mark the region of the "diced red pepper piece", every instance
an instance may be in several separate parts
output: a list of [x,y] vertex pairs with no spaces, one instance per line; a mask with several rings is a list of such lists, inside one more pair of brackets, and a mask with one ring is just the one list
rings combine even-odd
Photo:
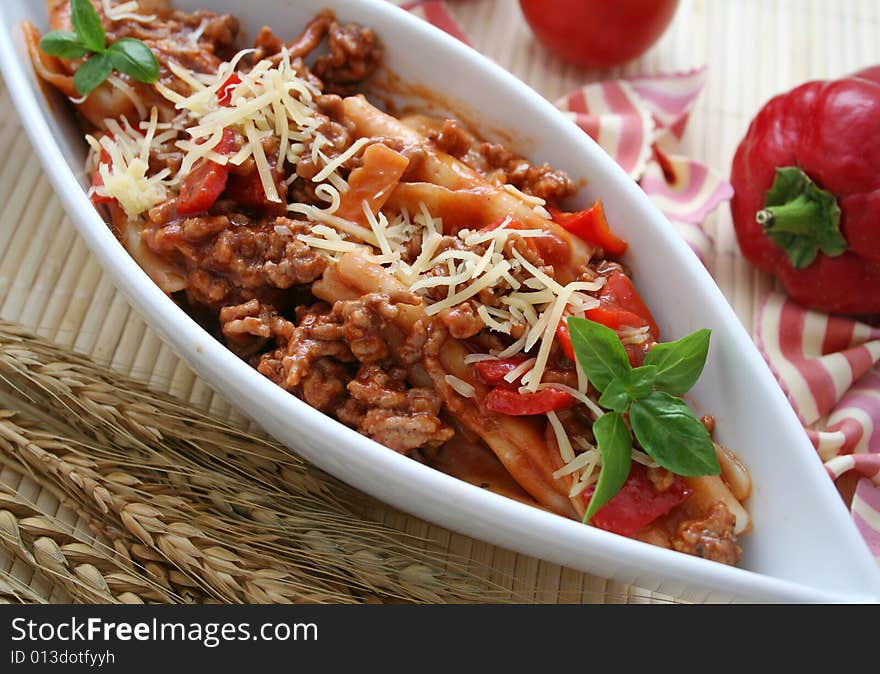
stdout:
[[569,213],[560,211],[554,208],[549,209],[553,220],[566,230],[591,244],[602,247],[607,254],[615,256],[621,255],[627,251],[628,243],[614,234],[610,230],[601,200],[597,200],[590,208],[577,212]]
[[[110,167],[111,163],[111,159],[106,150],[102,149],[99,162],[92,174],[91,183],[94,188],[100,187],[104,185],[103,179],[100,173],[100,166],[105,164]],[[92,203],[96,205],[115,201],[114,197],[103,196],[93,192],[91,196]]]
[[[182,215],[189,215],[206,211],[214,204],[226,187],[229,170],[227,166],[203,158],[196,162],[191,172],[182,179],[177,204],[178,213]],[[221,140],[214,150],[220,154],[229,154],[232,150],[235,138],[234,133],[229,129],[225,129]]]
[[500,359],[480,361],[474,364],[477,373],[484,383],[495,386],[513,385],[505,380],[504,377],[525,361],[525,357],[515,356],[505,359]]
[[233,72],[225,81],[217,91],[218,99],[218,104],[221,106],[227,107],[231,105],[232,95],[236,87],[241,83],[241,79],[237,73]]
[[[647,476],[645,469],[642,465],[634,462],[629,476],[620,491],[609,501],[597,511],[591,521],[596,527],[626,536],[630,536],[665,514],[684,501],[693,492],[679,476],[675,476],[671,485],[665,491],[658,491]],[[595,487],[590,487],[584,493],[584,498],[588,504]]]
[[[615,330],[628,327],[648,327],[651,338],[642,344],[630,344],[624,345],[631,363],[635,368],[641,364],[647,351],[659,338],[659,329],[652,315],[630,280],[624,273],[618,271],[607,276],[605,284],[599,294],[600,306],[583,312],[584,317]],[[575,359],[568,328],[564,321],[560,321],[556,333],[559,344],[566,356],[571,360]]]
[[564,317],[557,326],[556,335],[557,339],[566,357],[573,361],[575,360],[575,356],[569,331]]
[[267,215],[275,215],[279,216],[287,214],[287,206],[283,201],[275,202],[270,201],[266,195],[259,173],[255,170],[243,175],[229,174],[223,197],[232,200],[237,206],[249,211]]
[[600,301],[613,305],[642,319],[635,327],[647,324],[654,339],[659,339],[659,329],[650,311],[638,293],[627,274],[617,271],[609,275],[604,286],[600,292]]
[[486,398],[486,406],[489,410],[509,415],[516,416],[536,415],[570,407],[575,403],[575,399],[566,392],[551,388],[543,389],[536,392],[520,393],[512,388],[498,387],[491,390]]
[[633,313],[613,304],[601,304],[593,309],[586,310],[584,314],[586,318],[615,330],[627,327],[639,328],[648,325],[647,321],[643,318]]

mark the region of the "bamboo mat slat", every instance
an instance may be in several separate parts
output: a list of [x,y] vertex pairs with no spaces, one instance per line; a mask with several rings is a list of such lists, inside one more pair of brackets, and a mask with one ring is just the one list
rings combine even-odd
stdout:
[[[586,71],[562,63],[534,42],[515,0],[449,0],[453,12],[478,49],[552,100],[594,79],[684,70],[708,64],[708,84],[695,106],[681,150],[726,173],[734,150],[752,115],[768,97],[808,79],[838,76],[880,61],[880,2],[871,0],[683,0],[671,28],[654,48],[636,62],[605,72]],[[115,290],[72,227],[41,171],[0,81],[0,217],[0,318],[20,323],[42,336],[81,352],[160,391],[166,391],[243,427],[250,423],[213,392],[163,343]],[[386,522],[416,535],[433,537],[442,547],[494,569],[495,582],[539,602],[635,603],[669,601],[663,595],[562,568],[461,536],[385,508],[375,514]],[[721,207],[704,224],[717,246],[706,263],[742,321],[750,327],[758,298],[773,286],[771,280],[753,270],[738,254],[728,211]],[[48,578],[37,576],[0,546],[0,591],[32,601],[65,602],[71,598]],[[0,480],[48,514],[86,531],[85,523],[29,477],[3,467]],[[699,601],[700,594],[682,598]]]

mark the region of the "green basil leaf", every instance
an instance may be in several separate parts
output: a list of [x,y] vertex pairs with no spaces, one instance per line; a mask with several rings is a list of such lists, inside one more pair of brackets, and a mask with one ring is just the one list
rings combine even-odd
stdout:
[[71,22],[80,42],[90,50],[101,54],[105,49],[105,31],[99,15],[89,0],[70,0],[70,12]]
[[652,365],[645,365],[628,371],[625,375],[613,379],[602,394],[598,402],[602,407],[619,412],[625,412],[630,402],[641,399],[652,392],[657,372],[657,367]]
[[632,400],[637,400],[646,396],[652,392],[658,372],[658,368],[653,365],[647,364],[640,367],[630,370],[622,379],[625,389]]
[[641,400],[631,404],[629,417],[636,439],[647,454],[663,467],[678,475],[687,476],[716,475],[720,470],[713,443],[706,429],[683,400],[662,391],[655,391]]
[[151,84],[157,81],[159,73],[159,64],[153,51],[142,41],[132,38],[122,38],[111,45],[107,50],[113,68],[130,76],[135,80]]
[[589,379],[598,391],[604,391],[611,381],[626,374],[631,368],[627,355],[616,333],[607,327],[584,318],[568,317],[567,323],[575,356]]
[[82,96],[86,96],[94,89],[106,80],[112,69],[110,61],[106,54],[94,54],[77,69],[74,75],[74,84],[77,90]]
[[707,329],[701,329],[676,341],[657,344],[646,354],[644,364],[656,366],[657,371],[654,387],[674,395],[685,394],[696,382],[704,367],[708,351],[711,331]]
[[81,43],[75,33],[68,31],[52,31],[45,34],[41,39],[39,45],[41,50],[48,55],[59,57],[65,59],[76,59],[81,58],[88,54],[90,50]]
[[632,436],[622,413],[612,412],[601,416],[593,425],[593,431],[596,438],[598,448],[602,456],[602,462],[598,481],[587,508],[583,522],[587,523],[599,509],[619,492],[629,475],[632,457]]
[[598,404],[605,409],[617,412],[625,412],[628,408],[631,400],[626,389],[622,378],[615,378],[610,382],[601,395],[598,400]]

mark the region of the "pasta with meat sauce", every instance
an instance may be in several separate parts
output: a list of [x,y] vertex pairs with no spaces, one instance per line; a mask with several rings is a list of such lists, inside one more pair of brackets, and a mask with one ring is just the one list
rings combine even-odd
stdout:
[[[606,412],[573,352],[565,318],[617,307],[617,321],[609,321],[633,366],[641,364],[660,334],[620,259],[626,244],[608,230],[600,202],[577,214],[562,209],[577,189],[567,175],[549,166],[533,164],[501,145],[484,141],[458,121],[422,115],[393,116],[374,106],[364,94],[383,57],[380,39],[370,28],[341,22],[328,10],[316,16],[291,42],[264,26],[250,49],[239,50],[239,24],[233,16],[179,11],[163,0],[93,1],[110,44],[125,37],[143,41],[158,58],[159,79],[150,85],[115,72],[84,98],[77,93],[73,76],[83,60],[52,57],[40,50],[40,32],[31,25],[25,30],[37,74],[72,100],[89,142],[90,196],[128,252],[166,293],[260,373],[303,401],[393,450],[476,485],[570,518],[583,519],[603,466],[593,425]],[[751,526],[742,502],[751,491],[747,471],[732,453],[716,445],[720,474],[683,477],[661,467],[637,445],[622,489],[590,520],[591,524],[658,545],[734,565],[740,558],[738,536]],[[69,0],[48,0],[51,29],[71,30]],[[570,225],[589,218],[592,235]]]

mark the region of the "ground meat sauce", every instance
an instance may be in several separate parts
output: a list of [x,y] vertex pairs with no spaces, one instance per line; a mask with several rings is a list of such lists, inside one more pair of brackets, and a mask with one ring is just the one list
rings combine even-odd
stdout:
[[440,128],[429,136],[438,147],[477,171],[492,182],[512,185],[526,194],[538,197],[555,205],[575,193],[575,185],[566,174],[545,164],[536,167],[499,144],[479,141],[476,137],[461,127],[460,123],[454,120],[445,120]]
[[733,566],[740,560],[742,550],[738,545],[734,532],[735,518],[723,503],[718,502],[713,504],[707,516],[702,518],[682,522],[672,540],[672,547],[676,550]]
[[[552,223],[542,205],[556,208],[575,191],[568,175],[547,165],[534,165],[500,145],[483,141],[454,120],[430,121],[417,138],[379,126],[363,131],[347,111],[351,95],[360,91],[381,63],[382,45],[371,29],[338,21],[330,11],[317,15],[297,38],[287,43],[266,26],[257,33],[252,54],[240,55],[240,74],[261,62],[275,68],[285,64],[313,90],[313,134],[303,140],[293,163],[285,154],[296,140],[264,132],[253,142],[253,129],[221,127],[227,163],[209,167],[221,180],[213,199],[194,209],[182,186],[173,186],[168,197],[134,217],[109,198],[114,229],[135,258],[160,262],[166,290],[232,350],[278,386],[387,447],[514,497],[575,517],[565,481],[537,487],[530,476],[544,458],[512,460],[492,444],[513,427],[517,432],[501,440],[503,447],[542,445],[555,454],[550,471],[562,467],[558,437],[545,417],[501,419],[481,402],[492,382],[464,382],[450,354],[501,352],[525,337],[530,324],[521,321],[504,330],[488,329],[487,316],[501,322],[516,290],[541,293],[533,282],[564,269],[572,281],[593,282],[626,270],[582,242],[577,263],[571,237]],[[525,220],[543,211],[538,237],[532,225],[506,221],[481,227],[509,226],[503,239],[478,238],[472,242],[454,228],[472,224],[444,222],[440,232],[417,231],[401,243],[397,253],[404,264],[420,268],[422,295],[383,280],[370,293],[334,278],[336,257],[306,241],[326,222],[309,216],[310,211],[289,212],[288,204],[328,207],[319,174],[339,157],[336,186],[378,156],[388,163],[377,175],[397,172],[401,182],[426,191],[425,200],[460,214],[470,212],[430,183],[438,153],[445,153],[479,175],[502,196],[526,200]],[[161,85],[183,96],[191,92],[173,71],[179,65],[199,74],[212,74],[237,53],[239,23],[230,15],[172,10],[166,0],[141,0],[141,8],[156,16],[150,21],[103,17],[109,42],[128,37],[142,40],[158,55]],[[731,565],[740,559],[732,514],[720,501],[705,512],[672,512],[657,544]],[[457,287],[444,284],[459,259],[480,260],[484,271],[495,257],[525,261],[480,291],[431,314],[424,303],[447,301]],[[540,381],[569,390],[578,388],[579,378],[574,364],[554,339]],[[177,174],[186,159],[184,132],[149,148],[149,171]],[[78,108],[93,132],[102,131],[107,115],[137,123],[146,117],[129,99],[116,96],[117,108],[92,109],[88,101]],[[580,405],[558,409],[558,419],[572,436],[595,443],[590,412]],[[156,106],[163,125],[181,113],[151,87],[126,80],[146,107]],[[675,475],[649,467],[647,477],[658,493],[670,488]],[[389,150],[372,156],[351,146],[365,139]],[[54,28],[69,29],[69,15],[53,14]],[[382,194],[383,185],[368,183],[364,194]],[[333,301],[320,300],[326,287],[337,288]],[[375,232],[377,224],[363,220],[354,225]],[[259,166],[255,142],[268,168]],[[433,256],[423,259],[426,244],[432,245]],[[279,198],[269,199],[266,179]],[[239,162],[228,159],[251,147]],[[550,489],[547,504],[536,494]],[[471,401],[468,385],[482,397]],[[501,382],[515,392],[519,382]],[[361,213],[358,203],[345,213]],[[528,479],[516,477],[521,466]],[[476,200],[475,213],[486,207]]]

